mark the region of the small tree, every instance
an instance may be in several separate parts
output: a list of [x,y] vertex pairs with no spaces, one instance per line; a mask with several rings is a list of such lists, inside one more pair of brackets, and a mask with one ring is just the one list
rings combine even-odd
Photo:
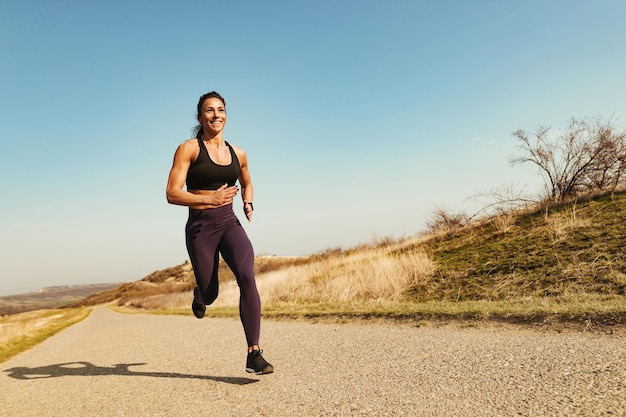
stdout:
[[604,122],[599,118],[589,121],[572,119],[566,129],[554,135],[549,135],[549,128],[540,127],[532,134],[520,129],[512,134],[520,141],[519,147],[525,154],[511,159],[512,164],[529,162],[535,164],[540,170],[546,186],[546,198],[552,201],[562,201],[584,192],[613,189],[623,180],[626,167],[626,132],[617,129],[611,120]]

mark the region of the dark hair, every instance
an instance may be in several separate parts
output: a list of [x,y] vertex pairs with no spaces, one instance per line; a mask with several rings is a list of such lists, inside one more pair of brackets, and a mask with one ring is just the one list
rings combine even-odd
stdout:
[[[202,107],[205,101],[210,98],[216,98],[223,102],[224,107],[226,107],[226,103],[224,98],[218,93],[213,91],[201,95],[199,99],[197,105],[197,117],[202,113]],[[195,137],[201,137],[203,133],[203,128],[201,124],[194,127],[193,132]]]

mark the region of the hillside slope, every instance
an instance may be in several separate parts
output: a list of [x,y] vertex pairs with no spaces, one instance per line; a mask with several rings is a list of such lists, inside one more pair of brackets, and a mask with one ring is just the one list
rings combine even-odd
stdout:
[[455,232],[403,250],[425,249],[437,266],[436,271],[431,277],[410,288],[411,298],[417,301],[438,299],[451,300],[499,300],[526,297],[551,297],[586,294],[624,295],[626,287],[626,262],[624,247],[626,232],[626,192],[613,195],[605,195],[581,201],[565,204],[545,210],[515,215],[510,213],[480,225]]

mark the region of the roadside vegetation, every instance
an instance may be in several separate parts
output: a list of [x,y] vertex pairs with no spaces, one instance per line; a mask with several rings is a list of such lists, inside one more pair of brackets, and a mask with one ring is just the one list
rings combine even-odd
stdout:
[[51,336],[72,325],[86,318],[92,310],[88,308],[73,308],[71,309],[46,309],[11,315],[0,317],[0,363],[19,353],[32,347]]

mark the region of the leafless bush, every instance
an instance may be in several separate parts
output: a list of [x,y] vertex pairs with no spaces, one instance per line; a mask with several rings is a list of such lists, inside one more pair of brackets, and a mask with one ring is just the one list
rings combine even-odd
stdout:
[[469,218],[465,213],[454,213],[447,211],[444,207],[435,209],[426,223],[428,230],[433,233],[443,232],[446,233],[453,232],[464,227]]
[[523,155],[511,158],[511,164],[530,162],[538,167],[544,179],[546,190],[545,199],[554,202],[563,201],[581,194],[597,190],[612,191],[623,181],[626,168],[626,132],[616,127],[612,120],[604,121],[599,117],[592,120],[577,120],[572,118],[565,130],[551,136],[549,128],[540,126],[533,134],[520,129],[512,134],[518,139]]

